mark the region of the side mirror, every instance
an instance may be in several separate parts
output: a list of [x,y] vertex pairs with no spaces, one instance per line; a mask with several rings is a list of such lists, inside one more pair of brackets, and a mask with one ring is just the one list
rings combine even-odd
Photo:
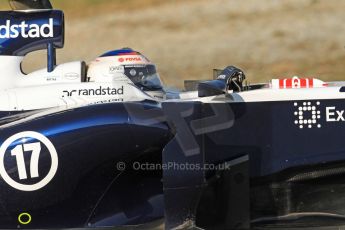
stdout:
[[223,70],[218,76],[216,80],[201,82],[198,86],[198,96],[201,97],[214,96],[224,94],[226,94],[229,89],[237,92],[242,91],[243,87],[243,82],[245,78],[243,71],[233,66],[229,66]]

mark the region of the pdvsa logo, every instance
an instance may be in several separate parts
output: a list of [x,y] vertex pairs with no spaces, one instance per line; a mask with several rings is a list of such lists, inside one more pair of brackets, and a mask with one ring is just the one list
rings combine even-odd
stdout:
[[119,58],[118,61],[120,62],[124,62],[124,61],[128,62],[141,61],[143,60],[139,57],[129,57],[127,58]]
[[24,38],[47,38],[54,37],[54,32],[53,28],[54,26],[54,22],[53,18],[50,18],[48,22],[48,23],[40,25],[36,24],[29,24],[25,22],[27,21],[23,21],[19,24],[11,24],[11,20],[6,20],[6,24],[4,25],[0,25],[0,39],[17,38],[20,36]]

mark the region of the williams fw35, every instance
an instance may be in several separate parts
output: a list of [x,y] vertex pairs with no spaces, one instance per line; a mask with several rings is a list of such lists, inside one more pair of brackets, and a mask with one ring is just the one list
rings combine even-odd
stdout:
[[[105,53],[89,63],[79,61],[56,64],[56,49],[64,47],[64,13],[54,9],[48,0],[9,0],[12,10],[0,12],[0,229],[305,229],[338,228],[345,225],[345,82],[324,82],[316,78],[299,78],[273,79],[268,83],[246,85],[244,71],[232,66],[216,72],[210,81],[186,81],[186,90],[181,92],[172,91],[163,86],[154,63],[142,54],[129,48],[116,49]],[[43,49],[47,50],[47,68],[24,75],[20,65],[28,53]]]

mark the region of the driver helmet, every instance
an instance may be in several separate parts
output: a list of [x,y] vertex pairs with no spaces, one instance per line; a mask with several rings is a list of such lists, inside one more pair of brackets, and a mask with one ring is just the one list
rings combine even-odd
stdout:
[[91,82],[125,82],[134,84],[143,91],[158,99],[164,99],[165,96],[161,80],[158,73],[157,73],[155,64],[139,52],[135,51],[130,48],[122,48],[124,49],[110,51],[102,55],[92,62],[90,64],[88,69],[87,80]]

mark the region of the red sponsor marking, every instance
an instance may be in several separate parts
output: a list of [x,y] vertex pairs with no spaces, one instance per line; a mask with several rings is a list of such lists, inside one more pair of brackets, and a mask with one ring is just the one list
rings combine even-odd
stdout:
[[279,88],[311,88],[314,86],[314,82],[312,78],[298,79],[300,78],[294,78],[290,79],[280,79],[279,82]]
[[141,61],[143,60],[139,57],[135,57],[131,58],[126,58],[125,61]]
[[314,84],[314,82],[313,78],[309,78],[308,81],[309,79],[309,87],[312,88],[313,88]]
[[125,62],[123,61],[129,62],[142,61],[142,58],[140,57],[129,57],[125,58],[119,58],[118,61],[121,62]]

